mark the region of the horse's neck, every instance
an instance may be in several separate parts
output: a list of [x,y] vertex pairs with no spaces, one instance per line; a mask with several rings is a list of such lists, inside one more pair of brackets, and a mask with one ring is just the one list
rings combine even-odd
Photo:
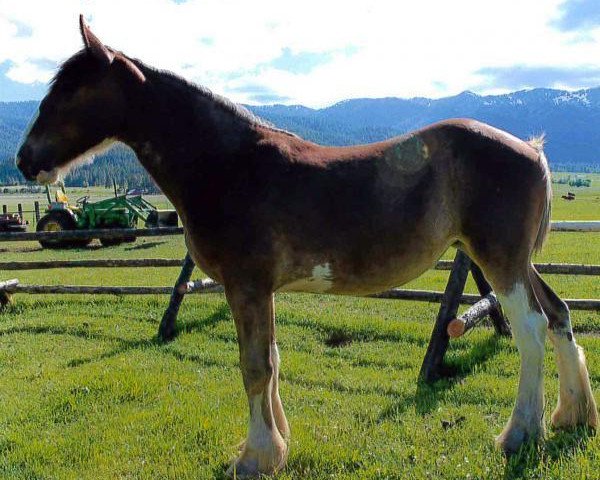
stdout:
[[220,100],[179,80],[158,72],[152,72],[148,79],[151,84],[132,96],[132,112],[123,140],[134,149],[140,161],[159,186],[175,205],[182,205],[182,187],[192,184],[201,189],[204,183],[210,183],[210,172],[225,159],[232,162],[240,158],[239,152],[254,140],[256,130],[251,120],[240,114]]

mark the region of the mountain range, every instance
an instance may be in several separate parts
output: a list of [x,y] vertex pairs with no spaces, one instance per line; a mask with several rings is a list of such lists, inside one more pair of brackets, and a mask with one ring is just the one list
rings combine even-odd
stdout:
[[[247,106],[257,115],[284,129],[292,131],[309,140],[326,145],[348,145],[383,140],[446,118],[463,117],[474,118],[505,130],[523,139],[545,132],[547,141],[546,153],[553,170],[585,171],[600,171],[600,87],[590,89],[571,91],[541,88],[491,96],[481,96],[467,91],[458,95],[439,99],[417,98],[408,99],[394,98],[369,98],[345,100],[328,107],[315,109],[299,105]],[[79,167],[67,179],[67,185],[109,185],[113,177],[120,184],[139,187],[152,185],[129,149],[121,147],[104,154],[91,165]],[[15,184],[23,181],[14,166],[13,155],[23,131],[37,108],[38,101],[0,103],[0,184]]]

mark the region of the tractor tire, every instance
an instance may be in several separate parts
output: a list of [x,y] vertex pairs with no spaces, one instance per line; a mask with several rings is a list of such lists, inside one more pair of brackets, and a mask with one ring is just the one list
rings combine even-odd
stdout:
[[[126,243],[135,242],[137,238],[135,235],[122,235],[124,236],[108,239],[100,239],[101,244],[106,247],[119,245],[122,243]],[[109,226],[105,227],[115,230],[126,228],[121,225],[115,225],[113,226]]]
[[[39,220],[36,227],[36,232],[48,232],[59,231],[76,230],[77,226],[75,220],[68,215],[67,213],[59,211],[50,211]],[[70,240],[52,239],[54,240],[40,240],[39,242],[43,248],[55,249],[76,247],[77,246],[86,246],[92,239]]]

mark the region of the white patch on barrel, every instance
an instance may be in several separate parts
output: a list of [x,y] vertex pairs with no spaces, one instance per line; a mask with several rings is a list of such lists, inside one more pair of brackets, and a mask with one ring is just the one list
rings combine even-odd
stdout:
[[313,269],[310,277],[299,279],[288,284],[279,289],[281,291],[299,291],[311,293],[323,293],[329,291],[332,287],[334,279],[329,262],[324,264],[316,265]]

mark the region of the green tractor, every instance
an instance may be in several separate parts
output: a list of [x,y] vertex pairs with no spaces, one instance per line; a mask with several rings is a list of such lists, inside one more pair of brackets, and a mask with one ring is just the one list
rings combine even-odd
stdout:
[[[51,200],[49,188],[47,192],[49,206],[44,215],[37,224],[36,231],[45,232],[72,230],[117,229],[129,229],[137,227],[138,220],[144,221],[147,228],[178,226],[178,218],[175,210],[159,210],[139,195],[117,195],[115,187],[115,197],[91,203],[88,196],[78,198],[75,205],[71,205],[63,189],[55,191],[55,201]],[[59,248],[82,247],[90,243],[93,237],[74,240],[52,239],[39,240],[42,247],[55,249]],[[111,246],[127,242],[135,241],[137,237],[130,235],[124,235],[120,237],[100,240],[103,246]]]

